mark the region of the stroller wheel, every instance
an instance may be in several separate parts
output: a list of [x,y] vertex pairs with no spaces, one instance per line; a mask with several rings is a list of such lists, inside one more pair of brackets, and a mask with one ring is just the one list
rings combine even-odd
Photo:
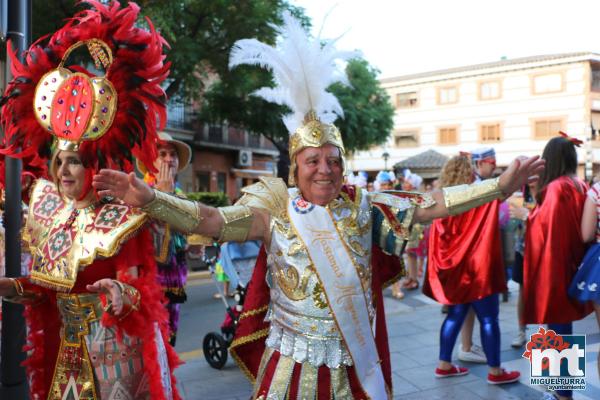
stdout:
[[225,364],[226,364],[228,355],[228,345],[224,338],[220,334],[213,332],[207,334],[204,338],[203,343],[203,350],[205,358],[209,365],[213,368],[218,369],[222,369]]

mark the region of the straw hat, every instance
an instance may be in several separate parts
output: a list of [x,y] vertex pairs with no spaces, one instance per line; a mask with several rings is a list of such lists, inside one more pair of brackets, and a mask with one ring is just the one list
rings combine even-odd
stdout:
[[[159,139],[158,146],[165,143],[173,145],[177,151],[179,163],[178,168],[178,172],[179,172],[186,168],[190,164],[191,158],[191,149],[189,145],[181,141],[173,139],[171,135],[165,132],[158,132]],[[136,162],[137,167],[140,172],[144,174],[148,172],[144,164],[139,161],[139,158]]]

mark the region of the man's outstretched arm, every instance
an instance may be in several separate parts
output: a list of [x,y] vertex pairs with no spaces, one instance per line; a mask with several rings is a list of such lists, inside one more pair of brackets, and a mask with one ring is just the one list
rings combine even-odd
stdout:
[[538,156],[528,158],[522,157],[515,159],[503,173],[497,178],[487,180],[469,185],[454,186],[431,192],[435,204],[427,208],[416,208],[414,215],[413,222],[423,222],[458,214],[479,206],[495,199],[505,198],[529,182],[535,181],[543,170],[545,162]]
[[201,203],[179,198],[153,189],[142,180],[136,177],[133,172],[129,174],[119,171],[107,169],[103,169],[93,178],[93,185],[101,197],[111,196],[119,199],[131,206],[141,208],[153,218],[167,223],[176,229],[188,233],[195,233],[223,241],[265,240],[265,233],[268,232],[269,216],[265,211],[244,206],[236,206],[217,208],[205,205]]

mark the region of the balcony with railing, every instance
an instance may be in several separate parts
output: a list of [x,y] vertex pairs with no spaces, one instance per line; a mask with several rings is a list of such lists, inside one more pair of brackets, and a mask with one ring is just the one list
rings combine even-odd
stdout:
[[257,134],[253,134],[243,129],[238,128],[226,125],[214,124],[199,124],[200,129],[194,130],[194,142],[200,145],[205,145],[213,147],[218,147],[230,149],[250,149],[254,151],[262,152],[268,154],[277,154],[278,152],[274,145],[266,138],[262,135]]
[[194,130],[194,124],[195,114],[192,110],[190,106],[181,101],[175,100],[169,100],[167,107],[167,128],[190,131]]

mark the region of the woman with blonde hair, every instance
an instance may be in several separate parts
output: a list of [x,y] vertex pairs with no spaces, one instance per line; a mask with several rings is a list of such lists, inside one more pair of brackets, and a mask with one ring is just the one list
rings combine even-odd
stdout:
[[[9,50],[14,78],[7,86],[0,122],[5,136],[0,153],[44,164],[50,156],[51,182],[38,174],[30,192],[29,210],[22,236],[33,258],[28,275],[16,278],[0,277],[0,294],[5,300],[26,304],[25,316],[28,326],[26,366],[31,399],[139,399],[180,400],[172,372],[178,363],[177,355],[168,343],[168,321],[159,284],[151,237],[147,226],[148,216],[140,210],[108,197],[99,197],[92,185],[92,176],[102,168],[111,167],[132,172],[134,157],[151,164],[156,155],[158,116],[167,114],[162,87],[169,65],[163,63],[163,39],[148,22],[148,30],[138,24],[139,8],[133,2],[122,8],[118,1],[107,5],[89,0],[86,9],[66,22],[66,26],[30,47],[23,63]],[[73,65],[72,51],[88,49],[90,63]]]
[[[500,367],[500,332],[498,320],[499,307],[498,294],[506,289],[501,253],[498,214],[500,199],[480,206],[465,213],[434,221],[431,227],[429,249],[428,266],[423,290],[425,294],[439,302],[448,306],[448,314],[441,327],[439,364],[435,371],[435,377],[443,378],[468,374],[468,369],[451,364],[452,351],[459,332],[469,310],[472,306],[480,322],[482,343],[489,367],[487,381],[491,384],[503,384],[518,381],[520,373],[516,371],[507,371]],[[475,178],[470,159],[463,154],[450,159],[443,168],[439,184],[443,187],[472,183]]]

